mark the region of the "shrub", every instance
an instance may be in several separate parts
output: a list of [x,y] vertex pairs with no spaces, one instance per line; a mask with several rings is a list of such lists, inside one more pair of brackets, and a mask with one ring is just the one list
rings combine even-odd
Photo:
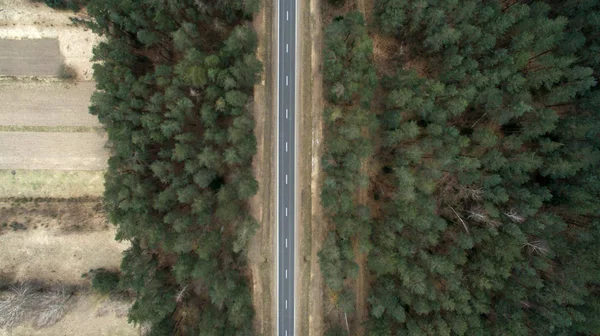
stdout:
[[108,294],[118,289],[119,282],[120,276],[118,272],[114,272],[102,269],[100,269],[95,271],[95,274],[92,280],[92,287],[97,291],[102,294]]

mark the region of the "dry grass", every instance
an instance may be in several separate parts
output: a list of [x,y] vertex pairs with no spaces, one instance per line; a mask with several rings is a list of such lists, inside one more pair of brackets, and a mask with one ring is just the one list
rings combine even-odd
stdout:
[[45,328],[53,325],[63,318],[68,311],[73,306],[69,302],[72,296],[72,289],[61,286],[47,290],[43,290],[40,285],[33,282],[23,282],[12,286],[6,291],[0,294],[0,328],[11,330],[22,324],[32,322],[35,328]]
[[[86,290],[81,288],[73,293],[66,288],[65,294],[71,296],[65,301],[63,294],[50,291],[46,295],[52,308],[45,314],[51,320],[55,319],[62,310],[65,314],[51,325],[39,328],[37,322],[44,322],[32,318],[25,320],[21,324],[10,330],[0,328],[0,336],[101,336],[140,336],[140,329],[127,323],[126,313],[131,305],[130,301],[117,300],[93,294]],[[33,317],[40,316],[34,314]]]
[[104,191],[104,171],[63,171],[41,170],[0,170],[0,198],[46,197],[51,198],[66,198],[90,196],[101,196]]

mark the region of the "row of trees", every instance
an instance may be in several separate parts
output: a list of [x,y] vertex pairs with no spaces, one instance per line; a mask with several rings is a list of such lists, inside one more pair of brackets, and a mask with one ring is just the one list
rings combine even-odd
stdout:
[[128,315],[131,322],[151,325],[151,335],[252,335],[253,309],[248,285],[245,248],[258,223],[248,214],[248,199],[257,192],[258,185],[251,172],[251,162],[256,149],[256,140],[253,135],[254,121],[249,107],[253,88],[262,66],[255,56],[257,41],[255,34],[246,24],[257,9],[258,1],[213,1],[91,0],[86,10],[94,19],[86,24],[106,40],[94,49],[96,90],[90,109],[106,127],[112,148],[106,180],[105,203],[111,221],[118,225],[117,239],[130,241],[132,245],[124,254],[119,285],[136,293],[136,300]]
[[370,188],[379,210],[372,227],[369,267],[375,277],[369,298],[371,318],[368,322],[369,335],[537,335],[598,334],[600,330],[600,250],[597,245],[600,238],[600,127],[599,112],[600,92],[596,87],[599,66],[598,49],[600,6],[597,1],[524,1],[378,0],[374,9],[378,32],[395,38],[404,51],[396,53],[397,72],[380,80],[386,97],[377,110],[380,130],[375,140],[375,156],[383,167]]
[[372,41],[367,33],[362,15],[356,11],[337,18],[326,27],[324,37],[324,60],[323,64],[327,103],[324,116],[325,124],[325,148],[322,165],[324,172],[324,179],[321,192],[321,201],[328,221],[333,225],[319,255],[319,259],[325,282],[331,294],[332,301],[346,313],[352,313],[354,309],[355,295],[347,280],[356,279],[358,268],[355,259],[355,247],[364,252],[369,249],[368,237],[371,230],[371,220],[369,210],[356,196],[357,189],[366,187],[368,178],[361,168],[364,160],[374,154],[369,134],[377,128],[375,116],[369,112],[376,82],[376,74],[371,58],[373,50]]

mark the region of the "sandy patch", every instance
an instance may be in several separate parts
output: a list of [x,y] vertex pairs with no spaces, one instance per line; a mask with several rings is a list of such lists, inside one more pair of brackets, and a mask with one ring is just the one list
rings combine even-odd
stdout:
[[118,268],[121,260],[121,252],[128,247],[128,243],[121,243],[114,240],[116,229],[112,226],[106,230],[99,232],[78,232],[74,234],[66,232],[60,228],[48,229],[41,227],[15,231],[9,230],[0,235],[0,270],[14,281],[25,281],[31,279],[37,279],[49,284],[56,284],[60,283],[73,284],[85,283],[87,280],[81,278],[82,274],[96,268]]
[[73,68],[79,80],[91,80],[93,75],[91,58],[92,54],[92,47],[102,39],[90,31],[80,27],[73,26],[69,18],[74,17],[85,18],[83,13],[78,14],[68,11],[56,11],[41,3],[33,3],[28,0],[0,0],[0,39],[25,39],[58,38],[61,53],[65,58],[65,64]]

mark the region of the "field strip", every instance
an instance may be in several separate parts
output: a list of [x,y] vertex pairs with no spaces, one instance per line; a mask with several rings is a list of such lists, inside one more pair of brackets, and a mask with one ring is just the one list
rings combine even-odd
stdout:
[[0,39],[0,75],[17,76],[21,75],[30,76],[60,76],[64,58],[60,51],[58,38],[53,39],[42,39],[14,40]]
[[105,146],[107,139],[105,134],[92,133],[42,132],[5,132],[0,134],[0,169],[37,169],[60,170],[100,170],[105,169],[109,153]]
[[92,232],[65,232],[59,229],[46,229],[42,227],[32,228],[25,230],[14,230],[10,228],[4,228],[4,232],[0,236],[0,250],[3,256],[0,260],[0,269],[10,274],[13,281],[25,281],[29,279],[35,279],[47,282],[54,282],[74,284],[85,282],[80,275],[93,269],[102,267],[115,270],[120,264],[122,251],[129,247],[129,242],[118,242],[114,239],[116,231],[115,227],[111,225],[107,230]]
[[0,198],[21,198],[25,197],[64,198],[91,196],[101,196],[104,191],[104,171],[63,171],[41,170],[0,170]]
[[95,82],[66,83],[62,82],[27,81],[17,81],[5,80],[0,82],[0,126],[80,126],[97,127],[101,126],[96,116],[89,114],[88,109],[91,96],[95,89]]
[[0,125],[0,132],[68,132],[95,132],[102,133],[106,130],[100,126],[95,127],[93,126],[24,126],[4,125]]

